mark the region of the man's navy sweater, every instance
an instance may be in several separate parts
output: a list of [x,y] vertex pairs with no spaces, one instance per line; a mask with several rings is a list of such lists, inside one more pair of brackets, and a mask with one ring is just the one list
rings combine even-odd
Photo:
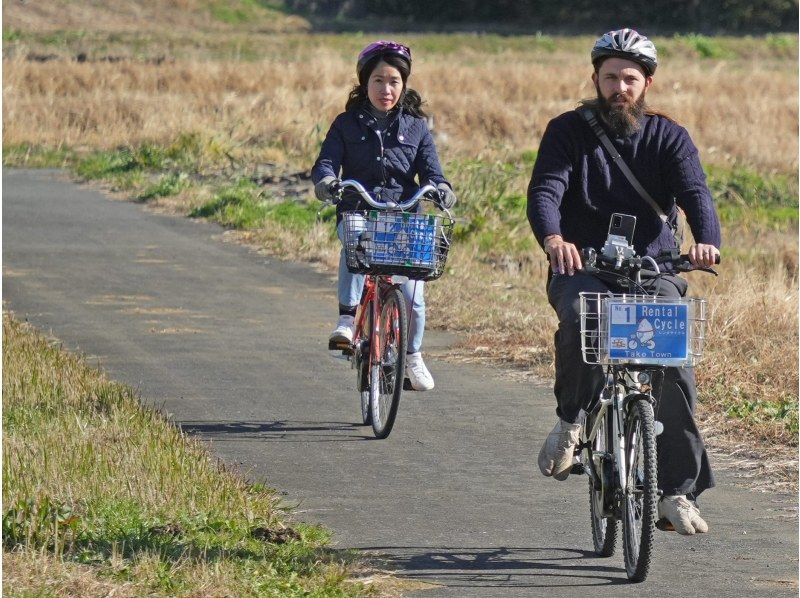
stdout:
[[[605,240],[611,215],[616,212],[637,216],[634,246],[639,255],[655,255],[674,246],[673,233],[662,222],[651,206],[640,196],[610,156],[588,124],[575,110],[551,119],[543,136],[528,190],[527,216],[540,246],[547,235],[558,234],[579,248],[591,247],[600,250]],[[627,138],[609,137],[640,183],[657,202],[673,222],[676,217],[676,204],[683,209],[696,242],[721,247],[720,225],[698,156],[698,151],[684,128],[664,116],[646,115],[639,131]]]

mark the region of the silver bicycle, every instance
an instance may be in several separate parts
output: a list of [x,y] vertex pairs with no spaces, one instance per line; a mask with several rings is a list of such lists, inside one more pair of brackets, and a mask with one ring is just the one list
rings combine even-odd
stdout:
[[628,579],[637,582],[646,579],[650,566],[659,497],[656,454],[657,438],[664,426],[653,418],[658,397],[654,395],[655,380],[662,376],[665,367],[692,367],[701,359],[705,339],[706,303],[704,299],[656,297],[649,291],[654,285],[642,283],[643,272],[651,282],[660,276],[659,263],[670,261],[680,272],[698,269],[676,251],[654,258],[637,256],[628,239],[610,234],[601,254],[590,249],[583,252],[584,271],[600,276],[612,274],[618,286],[628,287],[629,293],[580,293],[580,308],[583,361],[605,368],[605,387],[587,413],[577,450],[578,461],[572,471],[588,475],[592,534],[595,553],[601,556],[614,555],[618,530],[618,522],[622,522],[624,562]]

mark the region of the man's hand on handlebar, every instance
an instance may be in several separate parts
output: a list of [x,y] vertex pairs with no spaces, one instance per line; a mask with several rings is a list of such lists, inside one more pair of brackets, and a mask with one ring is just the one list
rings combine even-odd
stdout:
[[551,268],[555,274],[567,274],[571,276],[578,270],[582,269],[582,264],[580,254],[576,246],[571,243],[565,242],[560,235],[550,235],[544,238],[544,248],[550,259]]
[[708,244],[695,244],[689,249],[688,256],[691,263],[694,267],[708,268],[718,263],[720,254],[719,250],[715,246]]

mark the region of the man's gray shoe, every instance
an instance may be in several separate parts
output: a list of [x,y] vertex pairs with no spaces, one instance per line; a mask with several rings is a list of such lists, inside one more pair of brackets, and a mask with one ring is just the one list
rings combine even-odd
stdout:
[[569,423],[559,419],[555,426],[546,439],[538,456],[538,464],[542,475],[551,476],[560,481],[566,480],[570,473],[573,462],[574,450],[579,440],[581,425]]
[[676,531],[682,535],[691,535],[708,532],[709,527],[699,514],[699,509],[683,495],[663,496],[658,505],[658,511],[659,521],[656,526],[665,531]]

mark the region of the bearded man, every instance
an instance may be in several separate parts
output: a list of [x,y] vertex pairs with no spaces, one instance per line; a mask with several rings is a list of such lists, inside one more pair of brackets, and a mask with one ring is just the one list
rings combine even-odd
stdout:
[[[582,271],[580,248],[602,248],[613,212],[637,217],[633,246],[639,256],[655,256],[676,246],[673,226],[679,207],[684,211],[695,241],[688,253],[694,266],[709,267],[718,259],[720,243],[720,225],[695,146],[686,130],[671,119],[648,108],[646,98],[657,64],[656,48],[651,41],[630,28],[608,32],[597,41],[591,53],[597,99],[582,102],[580,107],[550,120],[542,139],[528,190],[527,215],[537,241],[546,252],[551,265],[547,296],[560,321],[555,338],[555,391],[558,421],[542,447],[538,460],[541,473],[562,481],[569,475],[583,415],[605,384],[602,367],[585,365],[581,358],[579,292],[621,292],[614,282],[605,282]],[[704,445],[693,416],[697,396],[692,368],[666,368],[655,416],[665,428],[658,438],[658,482],[663,495],[657,506],[663,529],[673,528],[683,535],[708,532],[708,525],[700,516],[695,498],[703,491],[715,485]],[[592,126],[600,126],[649,198],[660,206],[660,215],[619,166],[618,158],[611,155]],[[687,283],[671,273],[661,279],[659,296],[678,297],[685,295]]]

